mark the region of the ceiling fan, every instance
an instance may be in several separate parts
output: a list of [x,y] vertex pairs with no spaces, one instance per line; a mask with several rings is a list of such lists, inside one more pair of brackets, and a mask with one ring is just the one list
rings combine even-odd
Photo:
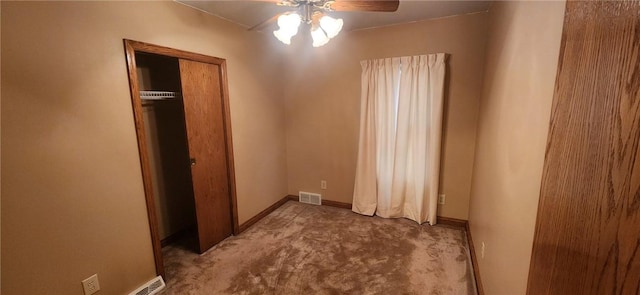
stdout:
[[289,0],[282,0],[277,2],[277,5],[282,6],[291,7],[292,11],[278,14],[267,20],[249,29],[252,30],[258,30],[272,23],[277,21],[279,29],[273,32],[275,37],[282,42],[289,45],[292,37],[297,34],[299,26],[303,23],[309,25],[314,47],[324,46],[330,39],[338,35],[343,26],[343,20],[334,18],[328,15],[331,11],[352,12],[356,11],[373,12],[395,12],[399,6],[399,0]]

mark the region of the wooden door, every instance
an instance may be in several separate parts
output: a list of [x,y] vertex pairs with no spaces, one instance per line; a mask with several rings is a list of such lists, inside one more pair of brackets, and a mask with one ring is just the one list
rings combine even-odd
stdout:
[[219,65],[181,59],[179,63],[182,88],[189,153],[192,163],[191,169],[194,195],[199,243],[199,252],[203,252],[232,234],[232,227],[230,193],[225,136],[221,70]]
[[528,286],[528,294],[640,294],[640,1],[568,1],[567,5],[544,169]]

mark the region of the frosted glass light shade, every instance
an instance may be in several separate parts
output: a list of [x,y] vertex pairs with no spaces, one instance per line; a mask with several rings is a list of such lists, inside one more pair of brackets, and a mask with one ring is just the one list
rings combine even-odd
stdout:
[[313,41],[312,45],[314,46],[312,47],[319,47],[324,45],[328,43],[330,39],[320,27],[315,27],[311,29],[311,34]]
[[291,43],[291,37],[292,39],[293,35],[291,35],[281,29],[279,30],[273,32],[273,33],[276,38],[285,44],[290,45]]
[[277,39],[286,44],[289,45],[292,37],[296,35],[298,31],[298,28],[301,22],[301,18],[299,14],[295,13],[288,14],[284,14],[279,16],[277,22],[280,30],[274,31],[274,35]]
[[343,20],[341,19],[336,19],[326,15],[322,16],[319,22],[320,22],[320,26],[326,33],[329,38],[333,38],[338,35],[338,34],[341,30],[343,26]]

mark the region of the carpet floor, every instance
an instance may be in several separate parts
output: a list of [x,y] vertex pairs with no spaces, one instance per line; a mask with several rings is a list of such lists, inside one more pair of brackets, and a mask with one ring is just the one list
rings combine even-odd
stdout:
[[159,294],[399,294],[476,294],[475,285],[466,236],[463,230],[452,227],[421,225],[406,219],[387,219],[358,215],[346,209],[309,205],[289,201],[240,235],[228,238],[202,255],[196,254],[180,243],[163,248],[166,271],[167,287]]

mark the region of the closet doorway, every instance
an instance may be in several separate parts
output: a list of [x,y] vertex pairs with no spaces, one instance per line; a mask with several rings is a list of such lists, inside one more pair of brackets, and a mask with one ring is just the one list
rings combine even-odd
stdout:
[[196,242],[192,250],[202,253],[230,235],[239,233],[235,185],[233,155],[226,69],[226,61],[222,59],[130,40],[124,40],[126,57],[146,202],[157,274],[165,276],[161,247],[163,243],[190,232],[194,234]]

